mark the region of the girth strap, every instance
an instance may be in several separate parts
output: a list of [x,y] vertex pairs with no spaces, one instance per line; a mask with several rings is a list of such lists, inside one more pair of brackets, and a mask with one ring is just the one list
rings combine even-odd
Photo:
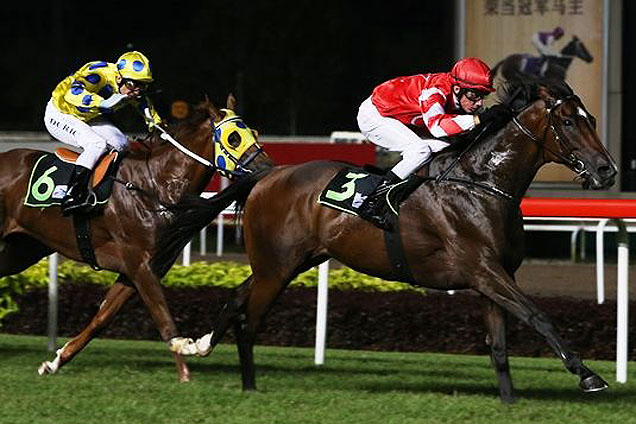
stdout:
[[73,221],[75,229],[78,249],[83,260],[95,270],[102,270],[97,263],[97,261],[91,240],[89,215],[81,212],[73,214]]
[[401,279],[406,282],[413,283],[415,282],[409,267],[401,237],[399,222],[399,216],[391,213],[388,219],[389,219],[393,230],[391,231],[384,230],[384,239],[389,258],[394,270],[396,270]]

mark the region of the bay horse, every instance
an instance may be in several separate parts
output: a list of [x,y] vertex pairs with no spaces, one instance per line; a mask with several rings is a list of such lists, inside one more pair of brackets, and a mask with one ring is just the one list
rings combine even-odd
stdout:
[[[201,158],[215,158],[225,163],[229,152],[242,152],[236,163],[216,169],[230,176],[240,176],[239,169],[248,173],[271,167],[270,159],[265,155],[251,132],[251,137],[237,138],[238,131],[223,132],[229,119],[246,127],[233,111],[236,107],[236,99],[230,94],[226,109],[219,109],[206,100],[195,109],[192,118],[171,128],[167,136],[180,140],[183,153],[165,141],[166,135],[156,131],[143,142],[145,149],[127,152],[117,172],[109,201],[101,212],[90,216],[91,235],[94,251],[94,258],[99,267],[119,273],[117,280],[108,290],[98,311],[88,326],[57,351],[55,360],[43,362],[38,371],[41,375],[55,373],[81,350],[112,320],[123,305],[137,292],[141,297],[157,327],[162,339],[170,344],[180,339],[159,283],[163,275],[152,269],[149,262],[155,246],[157,230],[168,223],[173,216],[170,207],[186,194],[200,194],[214,174],[214,169],[199,163],[184,153],[197,155]],[[62,216],[59,207],[33,208],[25,206],[25,195],[34,163],[46,153],[28,149],[17,149],[0,154],[0,277],[19,273],[53,252],[58,252],[70,259],[85,262],[76,242],[73,218]],[[189,381],[189,370],[180,354],[173,352],[180,381]],[[240,191],[243,186],[237,183],[229,192]],[[172,263],[165,265],[161,272],[166,273]]]
[[[180,353],[206,356],[221,339],[229,327],[234,326],[239,354],[243,390],[255,390],[253,347],[259,325],[277,297],[298,274],[331,257],[360,272],[388,280],[409,282],[417,286],[440,290],[472,289],[487,300],[485,320],[492,361],[498,381],[501,401],[513,402],[513,388],[506,347],[506,313],[512,314],[542,335],[569,371],[580,378],[579,386],[586,392],[600,391],[609,387],[604,380],[588,368],[559,335],[548,317],[516,285],[514,274],[523,260],[524,236],[520,202],[539,168],[547,162],[561,163],[576,172],[586,188],[603,189],[613,185],[617,169],[614,161],[597,136],[594,117],[588,113],[581,101],[564,82],[512,82],[506,96],[515,114],[504,119],[498,129],[466,148],[466,142],[453,144],[435,156],[428,169],[429,178],[418,177],[420,185],[401,203],[399,224],[402,249],[413,280],[408,279],[392,264],[382,230],[357,217],[319,204],[317,199],[333,177],[348,164],[325,161],[276,167],[256,184],[245,201],[243,218],[245,243],[253,273],[236,291],[217,319],[212,332],[181,347]],[[192,223],[191,236],[206,222],[202,219],[198,226]],[[445,174],[449,177],[439,180],[433,177]],[[169,226],[163,236],[170,236]]]
[[571,40],[560,50],[560,56],[535,56],[527,54],[512,54],[503,59],[494,66],[491,73],[494,77],[499,69],[504,79],[514,79],[519,73],[536,77],[540,77],[561,80],[565,80],[567,72],[573,60],[577,57],[587,63],[591,63],[594,59],[584,44],[578,37],[573,36]]

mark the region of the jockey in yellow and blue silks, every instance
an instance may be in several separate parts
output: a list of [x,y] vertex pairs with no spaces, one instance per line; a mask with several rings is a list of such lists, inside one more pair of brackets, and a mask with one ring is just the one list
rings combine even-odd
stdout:
[[86,206],[89,195],[88,183],[93,168],[101,156],[111,147],[121,152],[127,147],[129,141],[125,134],[108,120],[108,115],[129,104],[135,105],[144,118],[149,130],[161,121],[145,91],[153,79],[150,62],[141,52],[133,51],[123,54],[115,64],[102,61],[89,62],[72,75],[66,78],[57,85],[47,105],[44,120],[46,128],[55,139],[82,149],[78,159],[65,196],[62,202],[62,212],[67,215],[80,208]]

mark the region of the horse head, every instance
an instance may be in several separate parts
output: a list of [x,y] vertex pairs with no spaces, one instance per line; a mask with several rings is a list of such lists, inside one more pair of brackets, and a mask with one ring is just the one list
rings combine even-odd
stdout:
[[617,170],[615,162],[600,140],[596,131],[596,120],[586,109],[579,97],[574,94],[569,86],[561,81],[548,84],[539,83],[535,87],[536,100],[524,109],[512,122],[529,138],[539,145],[543,152],[544,161],[560,163],[571,169],[581,179],[584,188],[605,189],[613,185]]
[[591,63],[593,61],[593,57],[588,50],[584,44],[577,36],[573,36],[572,40],[560,51],[563,56],[577,57],[587,63]]
[[234,179],[250,173],[270,168],[273,164],[257,141],[258,135],[257,131],[250,129],[236,112],[236,100],[232,94],[229,94],[226,108],[220,109],[211,104],[209,105],[214,136],[214,161],[217,171],[222,175],[230,179]]

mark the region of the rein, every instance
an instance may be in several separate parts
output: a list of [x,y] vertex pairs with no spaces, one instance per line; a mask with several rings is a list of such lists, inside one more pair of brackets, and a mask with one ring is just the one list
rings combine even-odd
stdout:
[[[514,196],[506,192],[488,184],[478,182],[468,179],[457,177],[449,177],[450,172],[456,167],[463,157],[484,135],[490,127],[492,123],[488,123],[483,127],[481,131],[457,157],[453,161],[441,174],[436,177],[427,177],[426,180],[434,180],[437,184],[446,181],[470,185],[477,187],[488,192],[502,197],[508,200],[513,200]],[[515,92],[507,99],[504,105],[508,105],[522,92],[521,88],[517,88]]]
[[[581,160],[576,158],[573,153],[568,156],[546,146],[545,139],[548,129],[552,132],[557,143],[562,147],[561,138],[552,120],[553,112],[560,106],[567,101],[573,99],[578,101],[578,97],[573,94],[564,98],[556,100],[553,105],[547,108],[548,123],[541,140],[519,121],[518,116],[513,116],[512,121],[519,130],[527,137],[542,149],[548,152],[562,161],[573,171],[580,177],[588,173],[586,166]],[[435,177],[425,177],[425,180],[434,181],[438,183],[445,181],[453,182],[473,186],[509,200],[514,200],[514,196],[494,186],[459,177],[449,177],[450,172],[454,169],[466,153],[483,137],[489,126],[488,124],[453,161],[441,174]],[[506,102],[508,104],[518,95],[521,90],[517,90]]]

